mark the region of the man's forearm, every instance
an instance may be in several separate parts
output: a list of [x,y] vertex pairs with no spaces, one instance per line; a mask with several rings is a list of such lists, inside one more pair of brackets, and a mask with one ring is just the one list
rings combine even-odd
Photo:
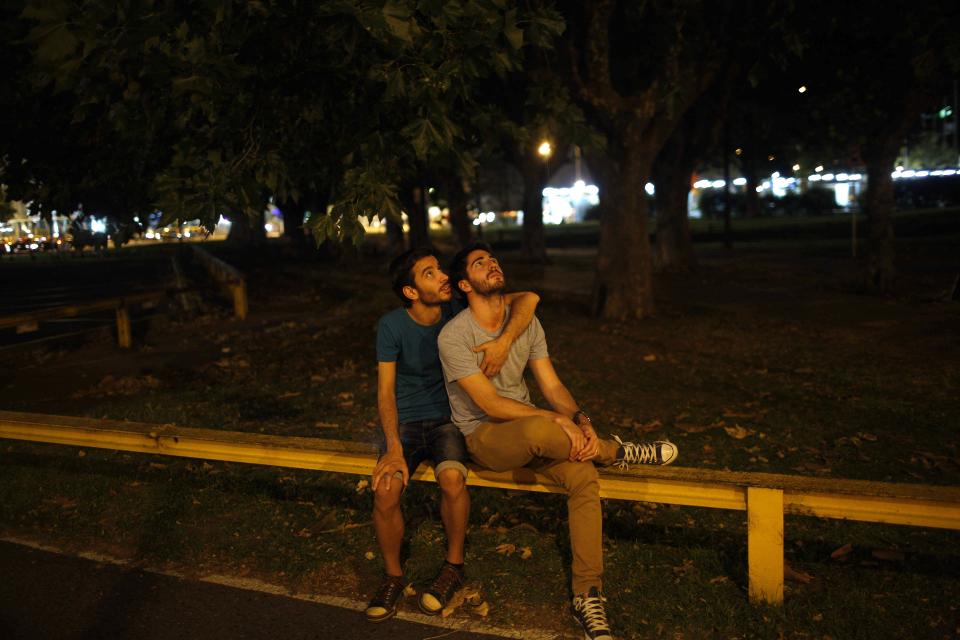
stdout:
[[579,409],[579,407],[567,388],[562,383],[549,389],[541,389],[545,398],[552,408],[558,413],[566,417],[571,418]]
[[501,335],[512,343],[522,333],[526,330],[533,318],[540,299],[538,295],[532,292],[526,292],[507,297],[511,307],[510,317]]
[[532,416],[540,416],[552,419],[557,416],[555,413],[547,410],[531,406],[517,401],[497,395],[497,396],[487,400],[479,407],[489,416],[496,419],[506,421]]
[[378,410],[386,445],[387,451],[399,450],[401,446],[399,434],[399,429],[398,414],[395,400],[393,397],[387,398],[382,397],[378,399]]

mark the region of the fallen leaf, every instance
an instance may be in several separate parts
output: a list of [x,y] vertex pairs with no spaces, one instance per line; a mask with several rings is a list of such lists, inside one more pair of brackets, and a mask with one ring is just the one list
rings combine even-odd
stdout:
[[824,619],[822,613],[816,613],[811,616],[812,621],[816,622],[820,622]]
[[285,392],[276,398],[281,400],[286,399],[298,397],[303,394],[301,392]]
[[408,583],[404,589],[403,593],[405,597],[411,597],[417,594],[415,589],[412,584],[413,583]]
[[730,582],[728,576],[717,576],[709,580],[709,584],[724,584]]
[[784,563],[784,577],[785,579],[804,584],[809,583],[813,578],[813,576],[805,572],[793,569],[788,563]]
[[533,556],[532,551],[530,547],[523,547],[521,553],[520,557],[522,560],[526,560]]
[[655,419],[646,423],[634,422],[632,423],[632,427],[636,430],[643,432],[649,432],[658,430],[663,426],[660,420]]
[[736,439],[741,440],[752,434],[753,432],[745,428],[738,425],[731,427],[724,427],[724,431],[730,436]]
[[648,354],[643,357],[644,362],[653,362],[657,360],[657,356],[654,354]]
[[354,402],[351,400],[347,401],[345,401],[338,404],[339,408],[346,409],[352,408],[354,406]]
[[698,433],[706,431],[714,427],[707,425],[698,425],[690,423],[675,423],[675,428],[680,430],[686,433]]
[[503,543],[498,545],[496,549],[497,552],[508,556],[516,552],[516,546],[512,544],[508,543]]
[[861,439],[865,441],[872,442],[876,442],[879,438],[875,435],[870,433],[864,432],[857,432],[857,436]]
[[296,537],[301,538],[308,538],[312,537],[312,534],[308,529],[304,528],[294,534]]
[[831,559],[841,559],[845,557],[850,554],[853,550],[853,545],[848,543],[835,550],[831,554]]
[[327,429],[337,428],[340,426],[336,423],[320,422],[319,421],[314,424],[314,428]]
[[369,479],[363,478],[357,482],[355,489],[358,494],[363,492],[369,485]]
[[375,558],[375,554],[371,551],[367,551],[364,555],[364,557],[368,560],[372,560]]

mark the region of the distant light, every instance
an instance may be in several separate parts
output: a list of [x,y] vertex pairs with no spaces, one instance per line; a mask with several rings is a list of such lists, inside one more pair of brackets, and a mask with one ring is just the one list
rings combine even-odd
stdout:
[[953,169],[947,169],[943,171],[943,175],[946,176],[952,176],[957,174],[957,171]]
[[272,232],[273,230],[272,224],[268,223],[267,222],[264,226],[264,229],[268,232]]
[[767,160],[769,161],[773,161],[775,158],[775,156],[773,155],[768,155]]
[[435,192],[435,188],[431,187],[429,188],[428,189],[428,193],[431,194]]
[[771,174],[771,177],[775,179],[780,177],[780,173],[778,172],[773,172],[775,173]]
[[820,181],[822,176],[815,174],[808,176],[808,180],[812,182]]
[[744,186],[747,182],[746,178],[741,177],[733,180],[733,184],[737,186]]
[[761,188],[757,191],[769,189],[771,186],[771,182],[769,181],[765,181],[761,184]]
[[764,187],[762,186],[758,186],[754,188],[757,193],[761,193],[763,191]]
[[702,179],[694,182],[694,188],[699,189],[704,189],[712,186],[712,182],[710,180]]
[[543,141],[539,146],[537,151],[540,156],[547,158],[551,155],[553,150],[551,145],[549,141]]
[[853,181],[858,181],[862,179],[862,175],[858,173],[854,173],[856,174],[850,174],[849,179]]
[[815,167],[815,172],[819,173],[823,171],[824,167],[821,165],[819,165]]
[[722,188],[726,186],[726,182],[723,180],[716,180],[711,183],[712,188]]
[[904,171],[904,167],[901,165],[896,167],[896,171],[900,172]]
[[652,183],[648,182],[647,182],[645,186],[645,191],[648,195],[653,196],[655,195],[655,187]]
[[735,155],[739,156],[742,155],[743,151],[742,148],[737,148],[735,151]]
[[798,92],[801,94],[805,93],[807,91],[807,87],[805,85],[798,87]]
[[840,173],[836,175],[836,180],[839,181],[846,181],[849,179],[849,175],[845,173]]
[[915,176],[918,177],[926,177],[930,175],[930,172],[926,170],[918,170],[920,171],[916,171]]
[[800,167],[800,165],[799,164],[795,164],[792,166],[792,170],[795,171],[799,171]]
[[906,170],[901,172],[902,176],[906,178],[911,178],[915,176],[916,172],[913,170]]
[[830,173],[825,173],[827,174],[822,174],[822,180],[826,181],[830,181],[834,180],[834,174]]

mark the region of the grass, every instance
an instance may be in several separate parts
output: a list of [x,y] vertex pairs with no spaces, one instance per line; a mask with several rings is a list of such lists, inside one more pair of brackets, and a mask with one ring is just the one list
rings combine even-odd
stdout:
[[[668,437],[680,445],[682,465],[906,482],[960,485],[958,309],[926,297],[934,284],[953,277],[952,240],[902,243],[904,294],[895,298],[872,298],[851,287],[852,265],[827,242],[746,244],[731,254],[700,244],[701,269],[694,274],[663,276],[658,281],[659,316],[638,324],[601,323],[576,312],[590,285],[591,254],[580,249],[555,252],[552,266],[521,265],[507,251],[504,266],[514,285],[545,292],[540,314],[559,373],[604,433],[639,439]],[[84,345],[38,346],[0,392],[4,408],[269,433],[372,441],[378,431],[373,340],[377,317],[396,303],[383,282],[383,260],[374,256],[339,265],[270,260],[247,265],[253,314],[244,326],[231,320],[226,309],[207,305],[200,314],[153,325],[132,354],[118,354],[107,334]],[[370,498],[354,477],[108,452],[0,442],[0,531],[193,571],[256,576],[294,589],[358,598],[370,592],[382,571],[370,523]],[[960,562],[957,532],[787,517],[786,554],[791,567],[814,577],[807,583],[790,582],[782,610],[752,607],[746,601],[745,525],[741,513],[608,501],[605,510],[606,581],[615,630],[624,638],[940,638],[956,636]],[[569,562],[563,497],[475,489],[468,547],[471,579],[485,591],[495,624],[554,628],[560,635],[572,632],[565,609]],[[422,585],[436,571],[443,542],[435,486],[414,483],[406,496],[408,574]],[[830,556],[849,543],[851,552]],[[29,385],[42,380],[43,393]]]

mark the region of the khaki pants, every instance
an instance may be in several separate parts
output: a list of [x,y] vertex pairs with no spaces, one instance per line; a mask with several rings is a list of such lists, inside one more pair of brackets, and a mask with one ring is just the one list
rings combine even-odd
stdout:
[[[477,464],[495,471],[505,471],[522,467],[527,467],[543,474],[567,491],[568,521],[572,552],[572,587],[574,595],[586,594],[591,587],[602,588],[603,559],[602,554],[602,517],[599,493],[598,475],[593,462],[568,462],[571,445],[569,438],[557,424],[548,418],[534,416],[501,423],[481,423],[474,432],[466,436],[467,448],[472,458]],[[600,440],[600,452],[594,460],[600,464],[612,464],[615,460],[618,444],[610,440]]]

